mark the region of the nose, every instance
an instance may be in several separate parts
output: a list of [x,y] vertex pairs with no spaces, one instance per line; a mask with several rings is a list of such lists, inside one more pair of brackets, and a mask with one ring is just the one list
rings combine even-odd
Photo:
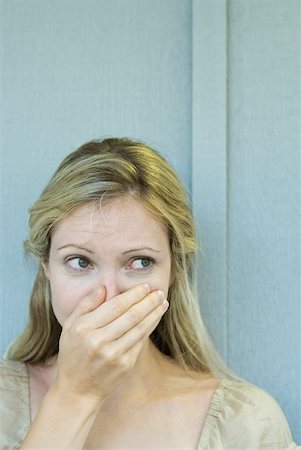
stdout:
[[112,272],[106,272],[101,275],[99,282],[105,287],[106,294],[105,295],[105,301],[108,301],[120,294],[126,290],[126,289],[119,276]]

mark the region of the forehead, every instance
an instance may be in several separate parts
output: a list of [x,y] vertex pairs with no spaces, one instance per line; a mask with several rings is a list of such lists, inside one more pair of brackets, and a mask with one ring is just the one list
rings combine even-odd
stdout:
[[60,221],[56,226],[52,235],[52,240],[60,241],[68,239],[72,237],[77,239],[83,243],[92,237],[95,239],[111,239],[127,241],[152,241],[160,244],[160,241],[167,239],[167,228],[146,209],[140,201],[130,197],[122,197],[100,204],[91,204],[80,207],[71,215]]

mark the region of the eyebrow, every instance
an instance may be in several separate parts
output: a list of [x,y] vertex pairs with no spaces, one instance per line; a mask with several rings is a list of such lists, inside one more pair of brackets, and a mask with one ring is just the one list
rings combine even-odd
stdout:
[[58,248],[58,250],[60,250],[70,247],[74,247],[74,248],[86,251],[89,253],[94,254],[93,250],[92,250],[88,248],[83,246],[70,243],[71,244],[66,244]]
[[162,253],[162,251],[157,250],[150,247],[143,247],[139,248],[136,248],[128,250],[122,253],[125,254],[126,254],[134,252],[139,252],[147,250],[157,253]]

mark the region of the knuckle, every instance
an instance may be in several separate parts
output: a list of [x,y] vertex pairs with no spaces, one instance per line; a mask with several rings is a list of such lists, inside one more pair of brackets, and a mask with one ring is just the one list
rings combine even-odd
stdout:
[[119,316],[124,312],[125,312],[127,308],[126,307],[125,301],[121,299],[115,300],[117,301],[112,301],[111,305],[112,311],[114,315]]
[[128,313],[128,316],[130,323],[138,323],[139,325],[141,318],[141,316],[137,310],[137,308],[131,308]]
[[124,373],[128,372],[131,367],[130,361],[128,357],[125,355],[123,355],[118,358],[118,366],[121,373]]
[[79,319],[75,324],[73,324],[72,328],[72,332],[74,336],[77,336],[82,337],[85,331],[85,329],[83,321]]
[[130,362],[128,356],[123,354],[120,355],[119,352],[106,347],[101,350],[101,353],[103,364],[112,370],[116,370],[122,374],[124,374],[128,372],[130,368]]
[[115,363],[116,357],[115,353],[110,347],[104,346],[103,348],[99,349],[99,353],[101,357],[105,364],[112,365],[116,364]]
[[146,321],[142,321],[142,322],[137,323],[136,327],[139,335],[142,336],[143,336],[147,333],[148,327]]
[[99,354],[101,348],[101,344],[99,340],[95,336],[91,335],[88,340],[87,343],[89,350],[90,355],[95,356]]

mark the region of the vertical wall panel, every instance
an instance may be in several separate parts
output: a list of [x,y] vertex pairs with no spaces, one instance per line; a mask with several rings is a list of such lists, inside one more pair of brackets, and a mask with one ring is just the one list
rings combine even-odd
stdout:
[[300,213],[301,141],[300,136],[301,106],[301,2],[293,0],[283,2],[278,0],[226,1],[194,0],[193,5],[193,63],[192,178],[194,211],[197,217],[203,253],[199,272],[200,300],[203,313],[215,342],[231,368],[243,377],[261,386],[274,395],[284,409],[296,440],[300,443],[301,404],[300,391],[301,297],[300,282],[301,228]]
[[301,387],[300,383],[301,365],[301,294],[300,289],[301,269],[300,265],[301,213],[300,193],[301,179],[301,107],[300,85],[301,78],[301,2],[292,0],[284,1],[270,1],[254,0],[246,2],[231,0],[229,4],[229,115],[228,120],[229,124],[228,235],[228,318],[228,364],[241,375],[265,388],[280,401],[295,433],[295,440],[301,441]]
[[193,206],[199,230],[200,242],[200,256],[199,279],[200,300],[202,312],[214,341],[223,357],[227,358],[227,204],[227,88],[227,40],[226,31],[227,19],[226,0],[213,1],[194,0],[193,5],[193,32],[192,36],[193,56],[192,111],[193,115],[192,126],[192,172]]

